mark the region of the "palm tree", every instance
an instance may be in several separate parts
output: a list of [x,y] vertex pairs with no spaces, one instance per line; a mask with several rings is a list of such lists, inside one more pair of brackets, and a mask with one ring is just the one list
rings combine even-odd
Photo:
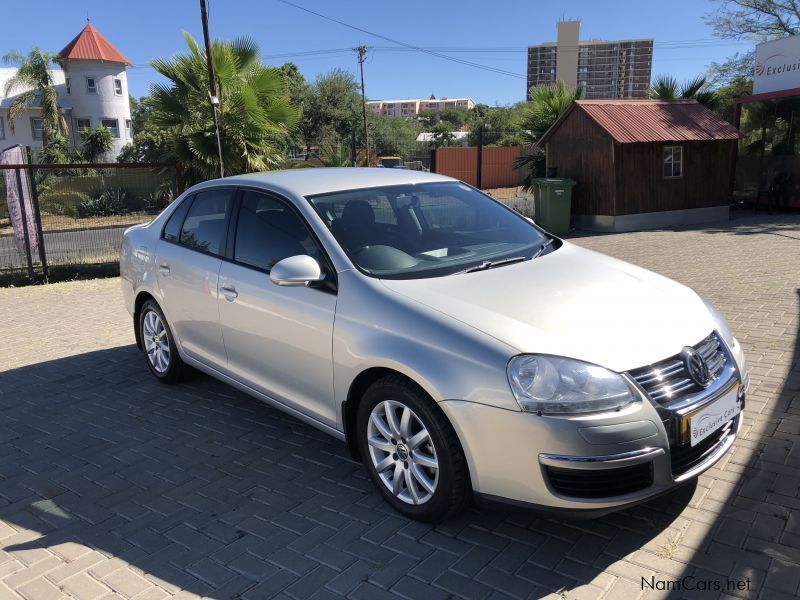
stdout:
[[698,76],[692,79],[686,81],[681,85],[673,76],[662,74],[657,77],[650,86],[648,94],[651,99],[669,100],[684,99],[694,99],[712,110],[716,108],[720,100],[717,94],[713,91],[707,88],[707,79],[703,76]]
[[347,146],[340,144],[327,143],[320,146],[320,160],[325,167],[345,167],[352,166],[351,151]]
[[544,153],[542,149],[536,146],[537,142],[567,108],[576,100],[580,99],[582,95],[582,88],[570,89],[561,79],[555,83],[535,86],[530,91],[530,99],[525,108],[521,120],[522,140],[527,152],[517,160],[515,167],[528,169],[529,173],[525,178],[523,184],[526,189],[531,190],[534,177],[543,175],[544,163]]
[[60,134],[65,136],[67,131],[66,121],[58,104],[58,98],[51,70],[51,66],[61,66],[59,56],[35,48],[26,56],[14,51],[3,56],[4,63],[18,65],[18,71],[6,83],[4,92],[7,97],[15,93],[8,114],[9,127],[13,130],[15,121],[26,110],[38,104],[41,108],[42,136],[42,148],[46,148],[55,135]]
[[[279,165],[297,119],[297,111],[290,103],[285,83],[278,69],[265,67],[260,63],[258,45],[250,38],[238,38],[232,41],[215,41],[211,49],[218,90],[221,145],[226,174],[230,175],[263,170]],[[219,171],[217,143],[209,97],[208,76],[205,53],[188,33],[184,33],[189,51],[169,59],[158,59],[150,62],[154,69],[170,81],[166,84],[152,84],[151,89],[152,120],[154,124],[167,130],[168,136],[164,159],[182,162],[187,181],[191,183],[215,177]]]

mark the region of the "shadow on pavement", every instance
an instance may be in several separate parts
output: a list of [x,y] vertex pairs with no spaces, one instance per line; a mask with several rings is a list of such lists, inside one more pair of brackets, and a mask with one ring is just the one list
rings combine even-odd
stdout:
[[[554,591],[602,593],[602,571],[631,576],[639,549],[649,545],[654,553],[669,552],[669,534],[697,490],[692,485],[648,504],[592,521],[563,521],[532,512],[474,508],[438,526],[404,520],[385,505],[358,464],[349,459],[345,444],[203,375],[181,386],[163,386],[150,376],[136,347],[126,346],[54,360],[0,373],[0,554],[0,565],[14,559],[30,570],[57,545],[73,541],[103,553],[92,566],[72,564],[100,582],[116,567],[139,569],[149,581],[171,592],[181,589],[217,598],[265,598],[281,591],[301,599],[324,587],[327,594],[375,598],[390,592],[409,596],[453,594],[483,597],[495,589],[517,598],[542,596]],[[15,529],[3,534],[3,521]]]
[[[726,468],[729,476],[722,481],[729,493],[717,496],[709,501],[720,506],[716,519],[708,525],[706,535],[696,543],[696,550],[689,563],[700,567],[691,574],[698,579],[705,579],[732,586],[721,591],[733,596],[774,600],[796,598],[800,587],[800,457],[798,443],[800,435],[800,330],[793,331],[794,343],[784,361],[787,373],[777,383],[775,376],[761,381],[763,373],[751,373],[758,401],[768,401],[761,415],[747,414],[741,438],[731,458],[731,468]],[[764,344],[769,338],[765,335],[759,349],[777,354],[781,348],[773,341],[773,348]],[[748,589],[733,589],[739,582],[745,582]],[[800,299],[800,288],[794,292]]]

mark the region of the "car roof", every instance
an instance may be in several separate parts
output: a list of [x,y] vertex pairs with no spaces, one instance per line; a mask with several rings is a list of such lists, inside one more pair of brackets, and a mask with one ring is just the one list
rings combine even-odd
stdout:
[[386,168],[356,168],[350,167],[328,168],[300,168],[288,170],[272,171],[233,176],[209,181],[199,185],[197,189],[205,187],[228,184],[261,187],[265,189],[303,196],[310,196],[326,193],[384,186],[454,181],[452,178],[422,171]]

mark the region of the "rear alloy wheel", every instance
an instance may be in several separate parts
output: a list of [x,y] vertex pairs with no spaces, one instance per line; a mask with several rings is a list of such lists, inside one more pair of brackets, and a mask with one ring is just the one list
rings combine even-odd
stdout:
[[427,521],[440,520],[456,512],[469,501],[471,494],[465,457],[454,429],[441,410],[418,386],[399,376],[389,376],[374,383],[365,393],[359,405],[357,419],[357,436],[362,459],[380,493],[399,512],[411,518]]
[[162,374],[168,369],[170,362],[170,350],[166,332],[166,328],[160,317],[155,311],[151,310],[146,313],[143,319],[142,334],[146,354],[151,366],[157,373]]
[[160,380],[166,383],[176,383],[182,379],[188,368],[183,362],[178,353],[173,336],[162,311],[156,302],[148,299],[142,306],[139,316],[139,329],[141,345],[151,372]]

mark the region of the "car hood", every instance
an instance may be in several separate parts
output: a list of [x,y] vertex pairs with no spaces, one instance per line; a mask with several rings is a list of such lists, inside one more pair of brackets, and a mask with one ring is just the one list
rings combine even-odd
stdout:
[[697,344],[715,328],[713,318],[698,295],[690,289],[669,279],[633,265],[565,242],[560,248],[537,259],[478,272],[415,280],[382,280],[383,285],[390,290],[452,317],[505,343],[523,353],[540,353],[571,357],[597,364],[619,372],[653,363],[678,353],[684,346]]

